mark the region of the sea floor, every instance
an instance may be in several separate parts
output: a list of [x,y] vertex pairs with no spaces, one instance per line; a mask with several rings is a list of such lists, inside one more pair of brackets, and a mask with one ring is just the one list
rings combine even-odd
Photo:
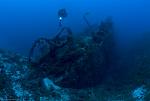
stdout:
[[134,74],[127,77],[130,77],[120,81],[119,79],[113,80],[115,79],[110,76],[109,75],[103,83],[94,87],[92,87],[81,89],[77,89],[65,88],[58,86],[50,79],[46,77],[42,78],[40,78],[40,80],[37,78],[36,82],[32,80],[28,80],[27,78],[30,78],[31,75],[29,75],[32,70],[29,65],[28,62],[28,58],[15,53],[12,53],[8,51],[1,50],[0,53],[0,100],[2,101],[6,101],[10,100],[15,101],[15,100],[20,101],[150,101],[150,80],[148,77],[150,73],[150,69],[142,70],[130,74]]

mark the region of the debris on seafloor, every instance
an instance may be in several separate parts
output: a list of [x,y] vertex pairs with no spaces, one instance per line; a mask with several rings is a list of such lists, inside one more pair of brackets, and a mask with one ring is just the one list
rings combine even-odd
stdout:
[[[31,101],[29,100],[36,101],[112,101],[112,99],[120,99],[123,97],[120,97],[121,93],[124,94],[124,92],[119,93],[115,91],[113,92],[112,88],[106,88],[102,82],[109,69],[108,67],[112,58],[113,43],[113,39],[112,24],[111,20],[107,20],[102,22],[98,28],[97,32],[94,32],[89,35],[85,36],[74,37],[72,32],[70,28],[65,27],[61,29],[61,30],[55,37],[51,39],[45,38],[40,38],[34,42],[33,46],[29,54],[29,58],[24,57],[18,54],[14,54],[10,52],[0,50],[0,100],[22,100],[22,101],[26,100]],[[116,88],[119,88],[118,84]],[[134,97],[131,94],[130,97]],[[111,81],[112,86],[113,88],[113,84]],[[134,94],[136,90],[132,93]],[[126,101],[125,99],[121,101]],[[114,98],[114,96],[118,96]]]
[[133,98],[137,101],[146,101],[144,99],[146,95],[147,91],[147,89],[143,86],[136,88],[132,93]]
[[[48,85],[48,88],[49,86],[51,90],[50,92],[51,94],[49,95],[43,94],[39,92],[34,93],[40,89],[38,88],[44,89],[41,85],[41,87],[37,87],[36,85],[32,85],[33,88],[27,88],[27,86],[25,85],[31,84],[27,81],[27,78],[31,71],[30,72],[30,67],[28,63],[28,59],[27,58],[22,56],[18,54],[14,54],[10,52],[6,51],[4,51],[0,50],[0,67],[1,71],[0,78],[0,99],[1,101],[10,100],[29,101],[35,101],[39,100],[42,101],[46,98],[47,100],[56,101],[70,101],[69,98],[68,91],[63,89],[59,89],[61,88],[57,86],[50,80],[45,78],[44,80],[43,78],[44,83],[45,81],[47,82],[48,80],[48,83],[44,85]],[[36,89],[35,91],[31,89]],[[35,88],[36,86],[37,88]],[[37,94],[39,95],[36,95]]]
[[[30,51],[29,58],[13,53],[6,51],[0,50],[0,100],[3,101],[7,100],[30,101],[149,101],[150,97],[149,89],[149,81],[144,82],[144,86],[134,89],[134,83],[128,82],[129,83],[124,82],[124,88],[120,88],[122,87],[119,80],[119,84],[115,85],[113,79],[109,78],[110,80],[102,82],[109,69],[109,64],[111,64],[113,48],[113,33],[112,29],[113,25],[110,19],[102,22],[100,26],[97,27],[97,31],[92,31],[87,35],[76,37],[74,37],[72,32],[70,28],[64,27],[55,37],[51,39],[45,38],[40,38],[34,42],[33,46]],[[143,75],[142,79],[149,74]],[[140,81],[139,79],[139,75],[135,78]],[[148,62],[144,60],[144,62]]]
[[50,91],[62,89],[60,87],[55,85],[52,80],[51,80],[48,78],[44,78],[43,81],[43,86],[46,90]]
[[41,77],[41,75],[54,79],[54,82],[60,86],[67,88],[84,88],[92,86],[97,85],[101,82],[104,76],[108,69],[108,65],[111,59],[113,44],[113,27],[112,20],[108,19],[110,20],[103,21],[98,28],[98,32],[93,32],[89,35],[81,37],[73,37],[73,34],[70,28],[66,27],[62,28],[58,34],[53,38],[52,39],[40,38],[34,42],[34,43],[29,54],[29,62],[31,63],[32,67],[35,71],[35,72],[42,73],[40,76],[38,73],[37,77],[38,79],[38,75]]

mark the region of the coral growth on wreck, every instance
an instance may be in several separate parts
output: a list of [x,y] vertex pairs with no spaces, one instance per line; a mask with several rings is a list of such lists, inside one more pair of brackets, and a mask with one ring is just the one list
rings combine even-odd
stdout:
[[[34,42],[29,55],[29,61],[31,64],[34,69],[35,67],[35,71],[41,72],[41,71],[45,74],[40,74],[46,76],[50,78],[54,78],[55,79],[55,83],[59,85],[64,87],[79,88],[97,85],[101,82],[105,74],[108,69],[108,65],[110,64],[110,59],[112,54],[113,32],[113,24],[111,19],[102,22],[101,23],[98,28],[98,32],[91,32],[91,34],[86,36],[77,37],[73,37],[73,34],[70,28],[65,27],[61,29],[59,33],[53,38],[52,39],[40,38]],[[38,52],[38,57],[34,55]]]

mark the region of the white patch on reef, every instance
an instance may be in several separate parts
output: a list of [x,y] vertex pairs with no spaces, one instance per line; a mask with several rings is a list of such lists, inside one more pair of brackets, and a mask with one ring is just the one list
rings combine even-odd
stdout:
[[20,71],[16,71],[16,73],[15,74],[11,76],[13,80],[17,80],[21,78],[21,74]]
[[13,88],[13,89],[17,97],[21,97],[25,94],[23,94],[23,89],[22,89],[20,84],[16,84],[15,82],[12,84]]
[[40,101],[50,101],[48,100],[53,101],[70,101],[70,96],[69,95],[65,90],[61,89],[62,88],[58,86],[53,83],[53,81],[46,77],[46,78],[43,79],[43,86],[48,92],[52,92],[56,94],[57,95],[59,96],[55,97],[52,96],[48,97],[40,97]]
[[20,98],[24,99],[25,97],[29,97],[30,100],[33,101],[32,94],[31,94],[26,90],[23,89],[19,83],[18,84],[14,82],[12,84],[13,88],[12,88],[15,94],[18,98]]
[[8,63],[3,63],[4,68],[6,76],[7,74],[8,76],[11,72],[11,70],[12,64]]
[[136,88],[132,93],[133,98],[137,99],[135,100],[138,101],[144,101],[145,94],[147,90],[143,87],[145,86],[143,86]]
[[43,85],[46,90],[59,90],[60,88],[60,87],[54,84],[53,81],[48,78],[44,78],[43,81]]

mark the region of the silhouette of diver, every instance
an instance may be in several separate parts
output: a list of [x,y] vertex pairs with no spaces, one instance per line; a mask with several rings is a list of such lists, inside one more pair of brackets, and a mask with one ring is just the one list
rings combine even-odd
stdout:
[[67,17],[68,15],[65,8],[63,8],[58,11],[59,23],[59,27],[62,27],[62,22],[63,18]]

